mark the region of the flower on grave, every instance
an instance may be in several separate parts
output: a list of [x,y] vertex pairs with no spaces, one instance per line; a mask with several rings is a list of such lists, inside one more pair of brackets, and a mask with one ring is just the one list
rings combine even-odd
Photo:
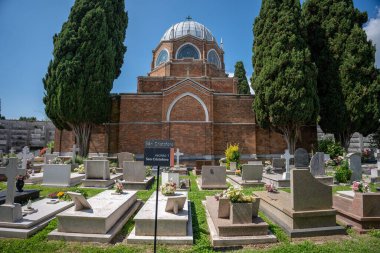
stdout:
[[174,182],[170,180],[170,181],[161,186],[161,190],[162,194],[166,196],[173,195],[175,193],[176,187],[176,183],[174,183]]
[[76,172],[80,174],[85,174],[85,168],[83,164],[79,165],[76,169],[75,167],[74,172]]
[[369,192],[369,188],[368,184],[366,184],[363,182],[354,181],[352,185],[352,187],[351,187],[354,192],[360,192],[364,193]]
[[122,194],[124,189],[124,187],[122,183],[120,181],[116,180],[115,181],[115,192],[119,194]]
[[271,161],[268,160],[264,162],[264,166],[266,166],[264,167],[272,165]]
[[57,197],[61,199],[65,194],[64,192],[59,192],[55,195],[57,195]]
[[252,196],[248,196],[243,193],[241,188],[236,188],[232,186],[228,188],[226,192],[226,197],[233,203],[250,203],[255,202],[255,198],[251,195]]
[[55,192],[48,194],[48,198],[54,199],[58,198],[57,193],[58,195],[58,192]]
[[64,164],[61,158],[57,157],[55,158],[54,159],[49,161],[51,165],[52,164]]
[[277,192],[277,188],[273,185],[275,184],[265,184],[265,188],[267,192],[272,192],[273,193]]
[[238,169],[236,170],[235,171],[235,175],[240,176],[241,176],[241,171],[242,170]]

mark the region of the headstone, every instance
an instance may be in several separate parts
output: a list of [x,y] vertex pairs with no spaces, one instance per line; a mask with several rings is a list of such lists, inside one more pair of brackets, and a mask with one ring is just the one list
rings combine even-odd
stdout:
[[43,174],[43,185],[52,186],[59,186],[66,187],[70,185],[71,179],[71,165],[57,164],[47,164],[43,166],[44,173]]
[[67,193],[73,201],[75,205],[74,210],[77,211],[85,209],[92,209],[91,205],[88,202],[85,198],[81,193],[71,192],[67,192]]
[[230,170],[232,171],[236,171],[237,167],[237,163],[235,162],[230,162]]
[[349,165],[349,169],[352,170],[351,181],[361,181],[362,179],[362,175],[361,158],[361,154],[359,153],[348,153],[347,156]]
[[185,196],[178,196],[170,197],[170,195],[167,199],[167,201],[165,209],[166,212],[172,212],[175,214],[176,214],[180,211],[183,210],[184,206],[186,202],[187,197]]
[[282,158],[273,158],[272,160],[272,164],[273,168],[283,168],[287,167],[285,165],[286,160]]
[[310,160],[309,156],[308,151],[302,148],[299,148],[295,150],[294,157],[294,164],[296,168],[306,168],[309,166]]
[[249,181],[261,181],[262,179],[263,169],[263,165],[248,164],[244,164],[243,166],[242,164],[242,180]]
[[167,172],[162,172],[162,185],[163,185],[168,182],[171,181],[175,183],[176,183],[177,188],[179,188],[179,184],[180,180],[179,173]]
[[177,147],[177,149],[175,154],[176,158],[176,167],[180,167],[180,163],[179,162],[180,156],[184,155],[184,153],[181,153]]
[[313,176],[321,176],[325,175],[324,160],[324,153],[322,152],[316,152],[313,156],[310,162],[310,171]]
[[118,162],[119,167],[122,167],[123,166],[123,162],[126,161],[131,162],[129,161],[134,161],[134,155],[132,153],[126,152],[122,152],[117,154]]
[[14,155],[15,154],[15,150],[14,147],[11,147],[10,152],[11,155]]
[[281,155],[281,158],[285,159],[285,164],[286,172],[283,173],[283,177],[281,178],[288,180],[290,179],[290,159],[293,158],[294,158],[294,156],[290,154],[288,149],[286,149],[284,155]]
[[85,160],[84,163],[85,169],[86,179],[97,179],[106,180],[110,179],[110,175],[109,162],[108,160]]
[[15,191],[15,179],[17,175],[24,175],[26,172],[26,170],[18,167],[18,158],[9,158],[7,168],[0,168],[0,173],[6,175],[7,179],[7,193],[6,200],[4,204],[0,206],[0,222],[14,222],[18,220],[22,219],[22,213],[20,204],[14,203]]
[[123,177],[125,181],[134,182],[143,182],[145,179],[146,170],[143,161],[124,161],[123,164]]
[[202,167],[201,186],[203,188],[226,188],[226,167],[222,166],[204,166]]

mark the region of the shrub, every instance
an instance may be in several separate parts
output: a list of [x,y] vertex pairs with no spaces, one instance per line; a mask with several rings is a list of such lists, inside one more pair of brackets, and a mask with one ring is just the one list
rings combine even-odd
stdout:
[[349,168],[348,165],[348,160],[347,162],[346,160],[342,162],[341,165],[337,166],[336,168],[335,175],[335,179],[340,183],[345,183],[349,182],[351,178],[352,172]]
[[230,166],[230,162],[236,162],[238,166],[239,165],[240,155],[239,148],[238,144],[229,144],[226,150],[225,151],[226,160],[227,164],[227,168],[231,167]]
[[339,156],[342,156],[344,151],[344,148],[340,146],[340,144],[336,142],[331,138],[325,138],[327,139],[319,140],[317,146],[317,151],[319,152],[323,152],[330,155],[330,158],[333,159]]

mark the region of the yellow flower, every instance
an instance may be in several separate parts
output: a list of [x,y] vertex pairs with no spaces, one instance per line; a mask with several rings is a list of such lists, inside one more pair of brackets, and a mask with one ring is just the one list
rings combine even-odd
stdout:
[[64,194],[64,192],[58,192],[57,194],[57,198],[58,196],[59,198],[63,196]]

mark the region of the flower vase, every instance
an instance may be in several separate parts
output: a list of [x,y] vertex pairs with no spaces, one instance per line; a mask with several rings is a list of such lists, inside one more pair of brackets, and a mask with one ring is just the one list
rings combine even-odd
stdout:
[[23,179],[18,179],[16,183],[16,187],[18,191],[19,192],[23,192],[23,190],[24,184],[25,184]]
[[230,208],[230,220],[232,224],[245,224],[252,223],[252,219],[253,203],[231,203]]

